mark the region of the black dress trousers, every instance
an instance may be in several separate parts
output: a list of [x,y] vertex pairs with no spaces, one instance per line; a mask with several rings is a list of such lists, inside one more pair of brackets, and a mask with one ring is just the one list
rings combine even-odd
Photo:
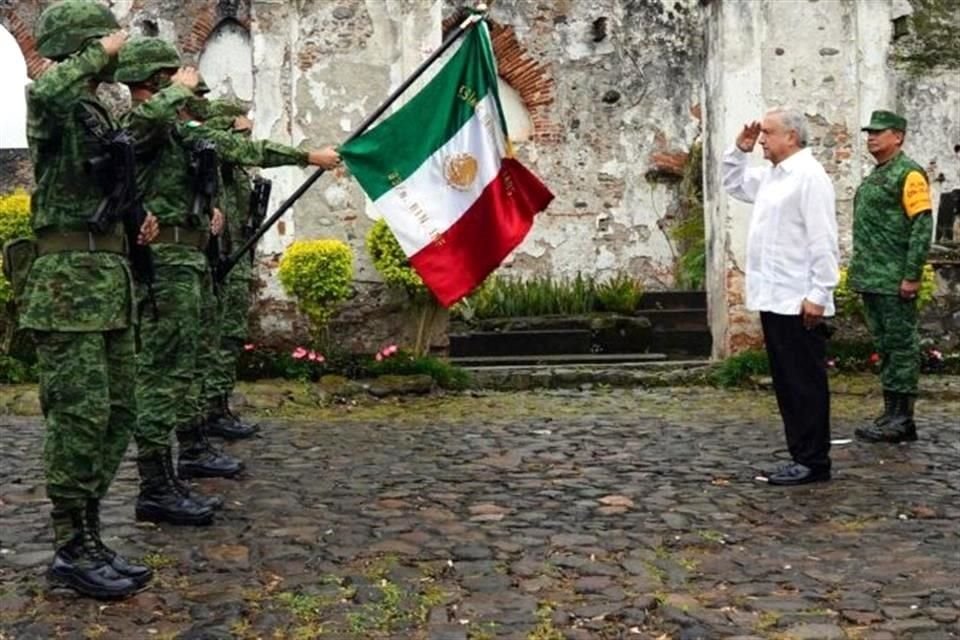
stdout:
[[807,330],[800,315],[783,315],[761,311],[761,322],[776,396],[783,422],[789,451],[794,461],[814,469],[830,469],[830,403],[826,363],[826,324]]

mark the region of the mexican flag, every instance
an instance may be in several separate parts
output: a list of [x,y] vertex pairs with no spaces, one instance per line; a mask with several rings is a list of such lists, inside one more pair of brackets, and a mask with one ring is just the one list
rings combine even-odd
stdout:
[[366,133],[341,147],[340,156],[388,223],[415,270],[444,307],[452,305],[479,285],[527,235],[536,214],[547,207],[554,196],[539,179],[513,158],[498,93],[496,64],[486,23],[481,22],[462,37],[461,42],[433,78],[399,110]]

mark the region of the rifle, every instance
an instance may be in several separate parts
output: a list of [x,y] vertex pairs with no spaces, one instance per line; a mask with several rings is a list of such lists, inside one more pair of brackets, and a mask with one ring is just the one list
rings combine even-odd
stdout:
[[[263,223],[267,215],[270,196],[272,188],[272,181],[258,176],[253,179],[252,191],[251,189],[248,210],[248,215],[243,226],[242,233],[243,239],[246,240],[251,237],[254,233]],[[250,255],[251,263],[253,259],[253,251]]]
[[[193,177],[194,198],[187,220],[190,227],[196,229],[201,227],[203,218],[212,220],[214,204],[218,191],[218,160],[215,146],[211,141],[201,140],[194,144],[191,150],[190,170]],[[215,236],[211,235],[205,250],[211,269],[216,270],[222,258],[225,254],[221,235]]]
[[152,250],[149,246],[139,244],[137,240],[147,215],[136,186],[136,159],[134,142],[125,130],[112,130],[103,134],[100,140],[103,153],[85,162],[85,169],[103,185],[112,184],[112,188],[88,220],[88,229],[90,233],[101,235],[111,233],[118,221],[123,224],[131,269],[136,281],[146,287],[154,318],[157,319],[157,308],[154,290],[155,271]]

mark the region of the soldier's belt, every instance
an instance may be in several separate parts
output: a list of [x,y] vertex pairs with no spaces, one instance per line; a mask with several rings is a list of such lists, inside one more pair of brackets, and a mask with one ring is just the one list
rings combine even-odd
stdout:
[[209,239],[209,235],[207,232],[194,229],[188,229],[176,226],[165,226],[160,228],[158,237],[155,242],[160,243],[186,245],[200,249],[205,247]]
[[37,251],[38,257],[55,253],[72,251],[79,252],[108,252],[122,254],[127,254],[126,240],[124,236],[108,234],[102,235],[79,231],[55,231],[51,232],[42,232],[37,238]]

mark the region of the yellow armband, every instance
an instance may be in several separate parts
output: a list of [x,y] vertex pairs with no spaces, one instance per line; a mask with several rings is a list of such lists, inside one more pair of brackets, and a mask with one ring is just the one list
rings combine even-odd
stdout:
[[902,196],[902,205],[907,217],[912,218],[923,212],[932,210],[932,201],[929,186],[923,175],[918,171],[911,171],[908,175],[904,184]]

